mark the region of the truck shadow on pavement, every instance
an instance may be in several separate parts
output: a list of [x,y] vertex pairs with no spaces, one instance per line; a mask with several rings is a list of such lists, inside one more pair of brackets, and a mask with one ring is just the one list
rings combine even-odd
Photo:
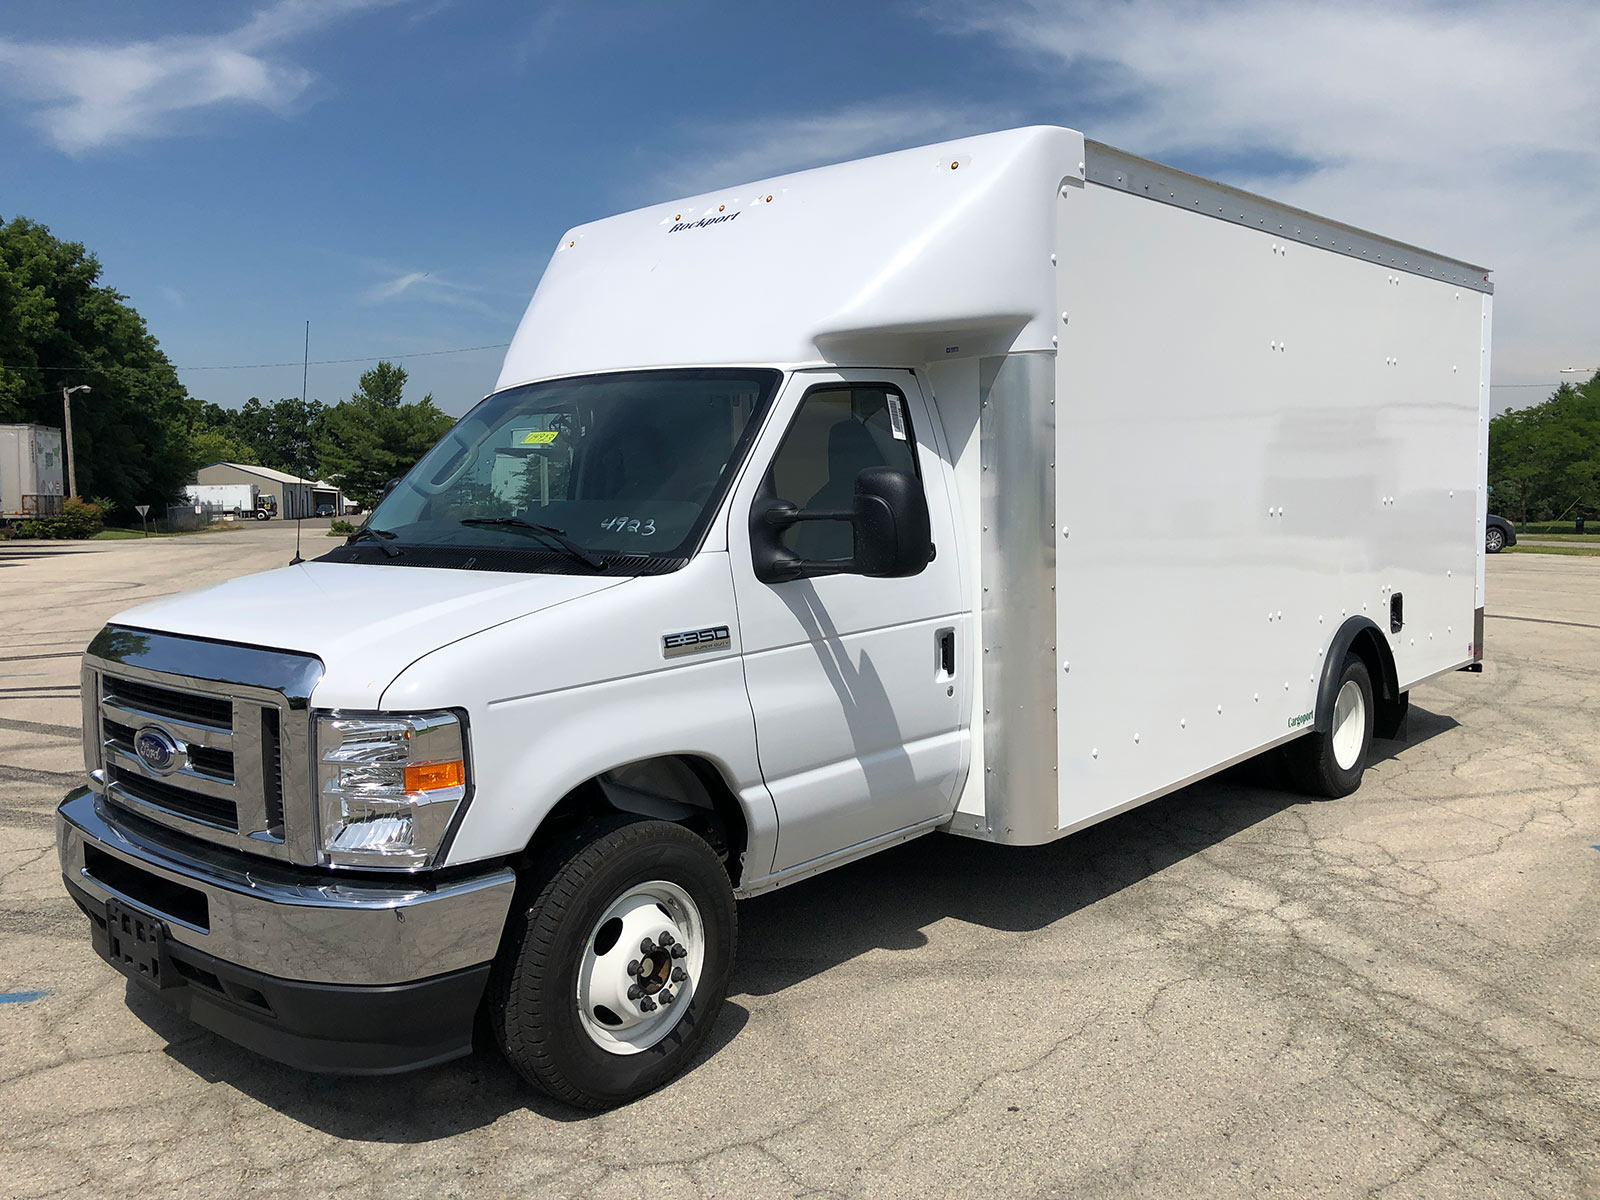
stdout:
[[[740,905],[740,949],[730,994],[770,995],[876,949],[915,950],[928,944],[924,929],[945,917],[1005,932],[1032,932],[1065,918],[1298,804],[1324,802],[1293,791],[1279,756],[1271,752],[1053,843],[1034,847],[1003,846],[957,836],[926,837]],[[1374,740],[1368,765],[1383,762],[1459,725],[1456,719],[1412,707],[1404,740]]]
[[[1024,932],[1042,929],[1250,828],[1308,799],[1291,791],[1276,755],[1268,754],[1057,842],[1038,847],[1006,847],[958,837],[927,837],[740,905],[740,946],[729,999],[691,1073],[733,1040],[750,1018],[738,995],[770,996],[877,949],[914,951],[929,944],[924,929],[946,917],[1000,931]],[[207,1082],[226,1084],[301,1124],[356,1142],[421,1144],[480,1128],[521,1109],[567,1123],[600,1116],[545,1098],[513,1072],[486,1041],[474,1056],[400,1077],[345,1077],[308,1074],[265,1060],[194,1025],[132,983],[126,997],[130,1012],[167,1041],[166,1054]],[[1457,726],[1455,719],[1412,707],[1404,741],[1375,741],[1370,761],[1378,764]]]

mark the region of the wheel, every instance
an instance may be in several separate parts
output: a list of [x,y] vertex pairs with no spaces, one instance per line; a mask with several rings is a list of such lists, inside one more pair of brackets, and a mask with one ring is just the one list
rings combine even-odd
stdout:
[[269,519],[269,513],[265,510],[258,509],[255,514],[258,521],[265,521]]
[[1499,553],[1505,545],[1505,539],[1502,529],[1490,526],[1486,533],[1486,552],[1491,553]]
[[1300,790],[1314,795],[1340,797],[1353,793],[1360,785],[1373,735],[1375,703],[1370,675],[1362,659],[1353,654],[1347,656],[1341,668],[1329,729],[1312,733],[1288,745],[1285,750],[1292,777]]
[[608,1108],[633,1100],[669,1082],[688,1066],[708,1034],[724,1000],[735,949],[736,915],[728,874],[708,844],[692,831],[668,822],[620,817],[578,833],[552,850],[530,874],[519,897],[492,975],[488,998],[490,1023],[505,1057],[525,1079],[557,1099],[585,1108]]

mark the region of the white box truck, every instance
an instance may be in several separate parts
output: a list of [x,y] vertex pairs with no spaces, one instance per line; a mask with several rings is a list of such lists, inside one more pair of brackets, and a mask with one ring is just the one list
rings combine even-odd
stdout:
[[[734,961],[735,902],[936,830],[1020,846],[1047,842],[1279,746],[1305,790],[1339,796],[1358,786],[1373,738],[1401,732],[1409,688],[1480,661],[1491,284],[1485,271],[1134,157],[1062,128],[1027,127],[742,185],[582,225],[562,237],[510,346],[497,386],[392,490],[355,535],[322,558],[123,612],[91,642],[82,668],[87,779],[59,808],[60,863],[100,955],[203,1025],[262,1053],[309,1069],[392,1072],[468,1053],[477,1014],[524,1077],[570,1103],[600,1107],[638,1097],[683,1070],[718,1015]],[[330,595],[350,620],[324,620]]]
[[270,519],[277,511],[276,498],[269,493],[262,493],[256,484],[237,484],[187,485],[184,490],[186,498],[193,504],[208,508],[213,515],[219,514],[262,521]]
[[64,503],[62,438],[60,429],[37,424],[0,425],[0,519],[13,519],[60,515]]

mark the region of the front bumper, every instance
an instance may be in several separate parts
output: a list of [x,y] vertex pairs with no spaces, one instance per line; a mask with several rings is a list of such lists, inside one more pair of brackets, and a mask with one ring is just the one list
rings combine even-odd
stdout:
[[57,811],[57,842],[64,882],[90,920],[97,951],[107,958],[107,901],[156,917],[173,970],[157,989],[149,978],[135,977],[162,1000],[206,1027],[252,1050],[305,1069],[350,1072],[389,1072],[420,1067],[469,1052],[474,1015],[501,935],[516,879],[503,867],[441,883],[418,877],[349,879],[259,859],[178,836],[111,806],[90,788],[71,792]]

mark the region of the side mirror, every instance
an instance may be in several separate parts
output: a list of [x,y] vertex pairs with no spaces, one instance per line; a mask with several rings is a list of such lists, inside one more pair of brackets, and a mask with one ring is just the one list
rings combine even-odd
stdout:
[[[780,583],[805,576],[859,574],[871,577],[904,577],[918,575],[934,556],[926,498],[916,478],[888,467],[871,467],[856,475],[852,508],[847,511],[799,510],[790,502],[774,499],[758,500],[751,513],[752,554],[756,578],[765,583]],[[853,526],[853,558],[837,561],[811,561],[802,559],[782,543],[783,533],[797,523],[822,520],[847,521]]]

